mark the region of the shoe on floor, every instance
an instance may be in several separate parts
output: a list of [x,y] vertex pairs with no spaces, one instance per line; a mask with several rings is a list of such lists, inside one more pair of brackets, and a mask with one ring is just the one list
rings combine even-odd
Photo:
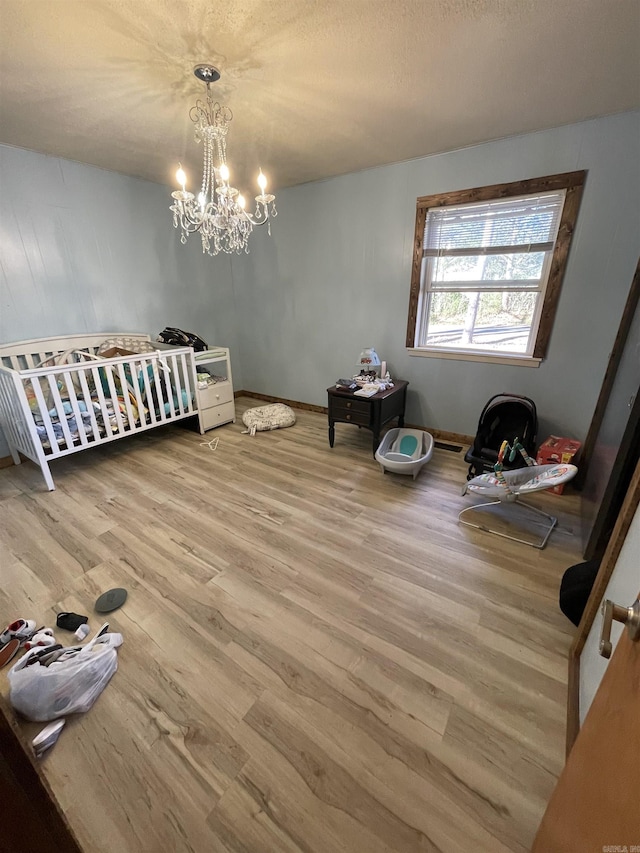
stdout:
[[36,622],[32,620],[18,619],[8,625],[6,629],[0,635],[0,648],[13,639],[18,639],[21,644],[30,639],[36,631]]
[[20,641],[17,639],[10,639],[5,645],[0,648],[0,668],[1,668],[11,661],[20,649]]
[[40,628],[33,636],[24,643],[24,647],[27,651],[37,647],[48,647],[56,644],[56,640],[52,628]]

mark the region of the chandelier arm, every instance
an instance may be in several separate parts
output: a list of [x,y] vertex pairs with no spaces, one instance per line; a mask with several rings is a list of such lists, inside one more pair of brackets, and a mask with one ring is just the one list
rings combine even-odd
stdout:
[[[201,230],[198,224],[179,215],[177,220],[182,231],[188,234]],[[175,227],[179,227],[176,224],[175,217],[174,222]]]

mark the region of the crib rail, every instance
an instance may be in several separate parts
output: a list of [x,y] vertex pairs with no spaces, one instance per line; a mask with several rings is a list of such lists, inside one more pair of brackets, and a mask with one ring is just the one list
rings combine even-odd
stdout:
[[154,352],[104,359],[85,352],[86,361],[74,364],[43,367],[19,371],[25,393],[37,418],[36,428],[42,439],[45,457],[56,458],[92,444],[103,443],[159,425],[190,416],[195,413],[192,390],[192,351],[188,348],[175,348],[169,352]]
[[96,353],[101,344],[107,339],[125,338],[140,341],[150,342],[150,335],[139,333],[106,332],[98,334],[89,334],[38,339],[4,344],[0,344],[0,363],[4,367],[19,371],[36,368],[52,357],[69,350],[84,350],[92,353]]

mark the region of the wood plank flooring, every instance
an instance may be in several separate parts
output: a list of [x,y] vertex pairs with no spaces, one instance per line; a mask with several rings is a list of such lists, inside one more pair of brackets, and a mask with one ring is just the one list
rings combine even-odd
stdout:
[[[91,611],[98,594],[117,585],[129,589],[126,606],[110,615],[111,627],[124,634],[117,673],[92,710],[69,721],[57,745],[42,762],[43,771],[87,852],[312,853],[527,852],[564,760],[567,654],[574,629],[557,608],[561,572],[581,558],[576,496],[536,495],[531,501],[560,519],[544,552],[457,524],[457,513],[474,499],[460,496],[467,472],[461,454],[439,449],[417,479],[383,474],[371,457],[370,432],[338,424],[334,449],[328,447],[326,417],[300,410],[294,428],[248,437],[239,421],[203,436],[182,426],[167,427],[52,463],[56,492],[46,492],[39,470],[30,463],[0,471],[0,622],[22,616],[53,626],[58,610],[86,613],[94,630],[103,620]],[[202,443],[212,437],[220,439],[215,453]],[[238,399],[237,414],[257,401]],[[0,675],[0,691],[7,693],[6,668]],[[41,726],[21,723],[28,735]]]

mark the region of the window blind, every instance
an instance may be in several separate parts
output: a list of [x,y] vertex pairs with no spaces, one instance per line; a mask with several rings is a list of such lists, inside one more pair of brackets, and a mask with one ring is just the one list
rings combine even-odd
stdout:
[[553,247],[557,234],[565,197],[565,190],[558,192],[450,207],[432,208],[427,213],[422,253],[426,257],[444,255],[451,256],[550,251]]

